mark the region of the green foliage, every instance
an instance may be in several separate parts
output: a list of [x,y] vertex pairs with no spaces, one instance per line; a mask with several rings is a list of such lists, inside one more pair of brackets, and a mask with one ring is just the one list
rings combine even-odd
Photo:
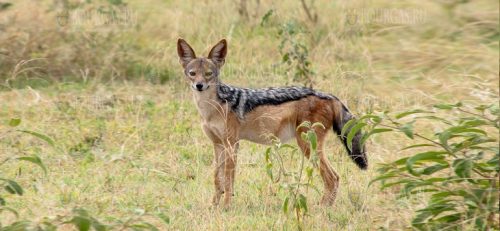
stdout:
[[[362,127],[368,130],[363,140],[376,133],[389,132],[403,132],[409,139],[422,140],[423,142],[407,146],[403,150],[410,150],[420,149],[409,156],[383,165],[379,169],[380,175],[371,182],[380,182],[383,189],[388,188],[399,188],[402,196],[408,197],[425,194],[427,199],[427,204],[422,208],[415,209],[416,214],[412,222],[413,227],[420,230],[459,230],[469,227],[478,230],[484,230],[499,229],[497,217],[499,212],[498,202],[499,152],[498,142],[499,126],[499,111],[498,104],[484,105],[473,107],[467,107],[461,103],[455,104],[442,104],[434,105],[435,111],[419,110],[406,111],[393,116],[388,112],[367,115],[354,122],[350,121],[350,125]],[[439,131],[427,136],[428,131],[415,131],[424,126],[413,126],[425,120],[427,126],[438,127]]]
[[[312,182],[313,174],[314,169],[318,167],[317,144],[317,137],[314,128],[319,126],[323,127],[322,123],[316,123],[312,124],[307,121],[300,125],[297,129],[304,128],[308,130],[301,134],[302,139],[308,143],[311,151],[309,161],[306,161],[305,156],[298,151],[297,147],[287,144],[283,144],[278,141],[274,142],[273,146],[267,148],[265,154],[266,166],[265,166],[267,175],[269,176],[273,183],[279,183],[280,189],[285,192],[282,207],[283,213],[288,216],[290,212],[294,211],[294,216],[298,229],[302,229],[303,221],[307,214],[308,210],[307,198],[306,196],[310,187],[318,191]],[[292,161],[298,152],[300,156],[300,161],[298,166],[289,168],[285,167],[285,160],[282,154],[286,153],[287,157],[291,153]]]
[[148,230],[155,231],[159,229],[144,220],[143,217],[148,214],[144,213],[143,211],[133,216],[123,219],[110,218],[114,221],[106,223],[97,218],[84,208],[75,208],[68,214],[51,217],[44,217],[38,222],[24,220],[16,221],[9,225],[2,227],[0,223],[0,230],[18,231],[16,230],[57,230],[60,226],[69,224],[73,226],[76,230],[83,231],[93,230],[97,231],[118,230]]
[[[0,215],[4,212],[9,212],[13,214],[18,218],[18,214],[16,210],[7,206],[7,195],[10,194],[21,196],[24,194],[24,190],[22,186],[14,179],[3,175],[0,170]],[[36,132],[28,130],[18,130],[14,129],[21,124],[21,119],[17,118],[13,118],[7,123],[10,128],[5,134],[17,132],[25,133],[30,134],[54,146],[53,140],[49,137],[43,134]],[[34,164],[38,166],[43,169],[44,173],[48,172],[47,171],[46,167],[38,155],[33,155],[29,156],[22,156],[14,158],[6,158],[5,160],[1,160],[0,167],[8,164],[10,160],[26,161]],[[2,227],[0,223],[0,227],[3,230],[25,230],[27,226],[27,222],[16,222],[6,227]]]
[[309,55],[309,50],[304,41],[303,35],[306,33],[304,28],[296,22],[292,21],[288,21],[280,26],[278,32],[278,36],[280,39],[279,51],[282,58],[281,62],[285,69],[285,73],[292,76],[293,81],[302,83],[306,86],[312,87],[313,83],[313,77],[315,76],[315,72],[313,71]]
[[[137,210],[135,215],[124,219],[108,218],[114,221],[110,223],[105,223],[101,221],[89,212],[83,208],[75,208],[71,213],[63,215],[44,217],[35,221],[20,219],[19,215],[16,209],[7,206],[7,194],[23,196],[24,192],[23,188],[15,179],[3,176],[0,170],[0,215],[7,212],[13,214],[17,220],[5,226],[0,223],[0,230],[8,231],[29,230],[57,230],[59,226],[66,224],[70,224],[80,231],[94,230],[98,231],[115,230],[159,230],[155,226],[143,220],[144,216],[151,216],[143,210]],[[10,120],[7,124],[11,127],[6,133],[15,133],[28,134],[43,141],[58,150],[56,143],[52,138],[45,134],[29,130],[19,129],[14,129],[21,124],[21,119],[16,118]],[[23,156],[13,158],[8,158],[0,162],[0,167],[9,163],[9,160],[14,160],[30,162],[40,167],[46,175],[48,170],[41,158],[37,155]],[[156,216],[167,224],[171,221],[169,217],[162,213]]]
[[12,6],[12,3],[6,2],[0,2],[0,11],[5,10],[6,10]]
[[261,21],[260,25],[263,26],[267,23],[268,23],[269,20],[272,15],[273,15],[274,11],[275,10],[271,9],[267,11],[261,19]]

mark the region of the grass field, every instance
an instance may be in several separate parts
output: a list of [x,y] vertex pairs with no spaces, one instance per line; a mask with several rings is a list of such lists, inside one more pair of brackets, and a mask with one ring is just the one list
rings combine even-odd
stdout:
[[[42,218],[68,214],[75,208],[82,207],[101,219],[142,219],[164,230],[289,230],[297,228],[293,216],[285,216],[282,211],[283,195],[265,173],[264,146],[243,141],[238,156],[234,203],[228,211],[212,208],[211,201],[213,190],[213,157],[211,143],[203,134],[190,87],[185,82],[176,51],[177,37],[183,37],[200,53],[204,53],[221,38],[228,38],[229,52],[221,77],[225,83],[247,87],[261,87],[299,84],[281,71],[278,28],[283,23],[294,20],[309,32],[300,37],[308,47],[314,75],[314,87],[337,96],[359,115],[372,111],[401,111],[442,102],[499,102],[498,1],[471,1],[454,5],[454,1],[315,1],[310,10],[318,15],[317,23],[309,19],[299,1],[288,0],[280,4],[269,1],[247,1],[248,18],[238,13],[239,3],[231,1],[126,1],[131,20],[100,25],[96,14],[83,22],[70,17],[66,23],[57,23],[59,1],[42,1],[35,3],[23,0],[0,12],[0,158],[0,162],[12,157],[37,154],[49,170],[47,174],[30,163],[11,161],[0,166],[0,175],[15,178],[25,190],[24,196],[7,195],[8,205],[18,211],[21,218],[40,222]],[[329,135],[325,150],[334,168],[341,177],[340,193],[333,208],[317,206],[321,195],[313,191],[308,193],[309,215],[304,221],[304,230],[408,230],[413,209],[422,205],[423,199],[398,198],[394,189],[381,191],[377,184],[369,186],[369,182],[377,176],[377,164],[397,159],[409,153],[400,150],[409,142],[401,135],[376,136],[367,143],[370,168],[366,172],[357,169],[333,135]],[[20,128],[39,132],[54,138],[57,149],[34,137],[15,132],[6,125],[11,118],[21,118]],[[98,13],[96,5],[108,4],[104,0],[95,5],[81,3],[67,12],[74,16],[80,8]],[[5,225],[15,220],[13,215],[0,213],[0,223]],[[272,13],[263,24],[262,17],[272,9]],[[316,173],[314,184],[321,185],[320,176]],[[69,225],[63,225],[60,230],[71,229]],[[157,218],[162,213],[169,219]],[[357,21],[350,21],[354,14]]]

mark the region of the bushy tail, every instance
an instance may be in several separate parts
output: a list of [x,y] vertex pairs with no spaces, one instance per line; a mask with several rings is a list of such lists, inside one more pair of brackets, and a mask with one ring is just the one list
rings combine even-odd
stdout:
[[341,132],[346,123],[350,120],[354,118],[354,117],[350,112],[345,105],[343,105],[338,99],[335,106],[335,118],[333,118],[333,129],[335,133],[336,133],[343,143],[348,153],[352,160],[356,163],[359,168],[363,169],[367,169],[368,165],[364,144],[362,148],[360,144],[362,136],[360,130],[356,133],[352,141],[352,150],[349,149],[347,143],[347,134],[349,134],[349,130],[346,131],[344,136],[341,136]]

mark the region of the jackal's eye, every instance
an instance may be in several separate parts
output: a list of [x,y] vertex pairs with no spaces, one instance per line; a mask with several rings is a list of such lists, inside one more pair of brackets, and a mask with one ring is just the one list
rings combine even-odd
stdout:
[[187,73],[191,76],[195,76],[196,74],[196,72],[194,71],[190,71]]
[[213,72],[207,72],[206,71],[205,76],[210,77],[208,76],[212,76]]

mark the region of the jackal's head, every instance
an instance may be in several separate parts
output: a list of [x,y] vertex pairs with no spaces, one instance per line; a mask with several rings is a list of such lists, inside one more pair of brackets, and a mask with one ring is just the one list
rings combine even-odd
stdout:
[[194,51],[186,41],[180,38],[177,43],[177,50],[180,63],[183,67],[186,78],[191,84],[192,90],[202,91],[206,90],[210,87],[215,87],[219,80],[218,77],[220,72],[220,68],[223,66],[227,52],[227,43],[225,39],[223,39],[216,44],[211,50],[206,58],[202,57],[197,58]]

